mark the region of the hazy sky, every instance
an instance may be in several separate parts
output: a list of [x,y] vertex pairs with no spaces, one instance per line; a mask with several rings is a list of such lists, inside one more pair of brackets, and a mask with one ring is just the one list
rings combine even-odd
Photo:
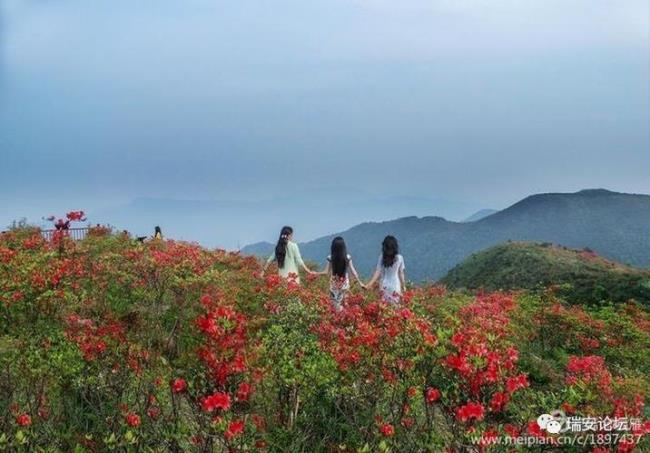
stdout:
[[466,200],[498,208],[536,191],[572,191],[588,187],[650,193],[648,0],[274,0],[260,1],[238,0],[0,0],[0,223],[22,215],[37,216],[76,208],[97,209],[144,196],[184,199],[258,199],[342,184],[378,195],[411,195]]

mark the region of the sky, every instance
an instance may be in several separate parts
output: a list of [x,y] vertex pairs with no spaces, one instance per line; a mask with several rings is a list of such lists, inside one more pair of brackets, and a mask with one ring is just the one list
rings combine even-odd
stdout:
[[627,192],[650,193],[649,8],[647,0],[265,0],[93,0],[0,0],[0,225],[24,216],[32,219],[73,209],[104,210],[144,197],[183,200],[269,201],[322,191],[338,198],[362,192],[377,197],[393,196],[439,198],[499,209],[532,193],[600,187]]

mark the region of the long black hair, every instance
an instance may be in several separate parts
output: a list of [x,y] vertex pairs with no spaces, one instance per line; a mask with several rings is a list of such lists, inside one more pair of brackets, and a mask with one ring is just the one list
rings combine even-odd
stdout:
[[293,229],[289,226],[284,226],[281,231],[277,244],[275,248],[275,257],[278,264],[278,267],[283,268],[284,266],[286,254],[286,250],[289,236],[293,233]]
[[397,240],[393,235],[389,235],[384,238],[382,245],[382,263],[384,267],[389,267],[393,265],[397,256],[399,252],[399,248]]
[[345,242],[343,238],[338,236],[333,239],[331,246],[331,251],[330,258],[332,273],[332,275],[342,278],[345,278],[346,273],[348,264],[347,253],[347,248]]

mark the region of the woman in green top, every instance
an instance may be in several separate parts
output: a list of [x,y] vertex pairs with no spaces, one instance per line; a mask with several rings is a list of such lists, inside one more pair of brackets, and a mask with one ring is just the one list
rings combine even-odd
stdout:
[[299,268],[302,268],[307,274],[316,274],[305,265],[301,256],[298,245],[292,241],[293,237],[293,229],[288,226],[284,226],[281,231],[280,236],[274,251],[267,260],[262,272],[262,277],[270,264],[275,260],[278,265],[278,272],[280,276],[286,279],[291,277],[295,279],[296,283],[300,283]]

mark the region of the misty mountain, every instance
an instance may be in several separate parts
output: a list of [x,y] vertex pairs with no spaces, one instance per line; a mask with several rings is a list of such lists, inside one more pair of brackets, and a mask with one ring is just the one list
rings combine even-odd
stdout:
[[[579,249],[589,247],[603,257],[638,267],[650,267],[650,196],[618,193],[599,188],[572,193],[553,193],[532,195],[505,209],[475,222],[465,223],[451,222],[439,217],[407,217],[385,222],[366,222],[344,231],[301,244],[302,253],[305,258],[322,263],[328,253],[331,239],[339,234],[345,238],[358,269],[367,276],[377,262],[383,237],[390,233],[398,238],[405,259],[408,277],[418,281],[439,279],[458,263],[473,253],[509,240],[548,242]],[[270,252],[272,245],[259,243],[242,249],[243,252],[264,255]]]
[[497,212],[499,211],[495,209],[481,209],[463,220],[463,222],[472,222],[480,220],[484,218]]
[[239,250],[242,245],[265,239],[274,239],[283,225],[291,225],[296,229],[298,240],[307,240],[320,237],[331,232],[346,229],[361,222],[374,221],[411,215],[429,215],[433,213],[453,219],[461,219],[481,208],[475,204],[447,200],[412,197],[376,197],[352,188],[305,191],[286,197],[259,201],[177,200],[150,198],[138,198],[124,205],[89,213],[87,218],[94,223],[107,223],[120,230],[125,229],[136,235],[151,235],[155,226],[159,225],[167,237],[198,242],[205,246]]

